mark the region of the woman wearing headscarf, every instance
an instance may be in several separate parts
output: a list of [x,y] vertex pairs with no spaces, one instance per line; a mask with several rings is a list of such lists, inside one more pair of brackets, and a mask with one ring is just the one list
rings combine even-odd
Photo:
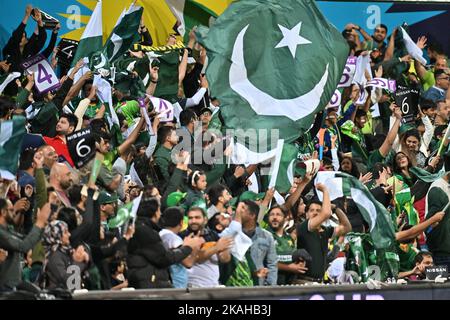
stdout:
[[50,289],[59,288],[72,290],[73,289],[81,289],[81,283],[82,275],[88,268],[90,259],[88,254],[85,250],[83,245],[79,245],[76,249],[72,248],[70,244],[70,231],[66,222],[55,220],[46,226],[44,233],[44,243],[46,254],[46,264],[44,268],[46,275],[46,288]]

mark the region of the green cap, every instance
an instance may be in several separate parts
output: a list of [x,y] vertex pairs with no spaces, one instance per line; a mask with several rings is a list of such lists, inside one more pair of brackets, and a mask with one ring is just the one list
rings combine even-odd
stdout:
[[98,203],[101,205],[105,204],[110,203],[116,202],[118,199],[118,197],[116,193],[109,193],[105,191],[101,191],[98,197]]
[[196,199],[191,205],[190,208],[196,207],[201,208],[204,212],[205,215],[207,212],[207,205],[205,199],[199,198],[200,199]]
[[406,132],[415,128],[415,127],[409,124],[403,124],[399,129],[398,133],[401,134],[405,133]]
[[173,192],[169,194],[166,201],[167,206],[170,207],[179,205],[182,200],[186,198],[187,193],[177,192]]
[[256,193],[251,191],[244,191],[239,197],[239,201],[243,201],[247,200],[256,201],[264,199],[265,195],[265,193],[264,192],[260,193]]

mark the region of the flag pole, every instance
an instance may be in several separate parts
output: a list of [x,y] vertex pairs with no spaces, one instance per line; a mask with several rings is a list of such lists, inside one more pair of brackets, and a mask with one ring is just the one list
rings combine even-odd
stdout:
[[445,211],[449,208],[450,204],[450,202],[449,202],[442,211],[445,213]]
[[440,156],[442,153],[444,147],[445,141],[445,140],[449,139],[450,131],[450,123],[447,127],[445,134],[442,140],[439,148],[437,154],[438,155]]
[[325,129],[323,128],[322,127],[319,131],[318,136],[319,134],[319,160],[322,160],[323,157],[324,143]]
[[396,192],[396,178],[394,174],[393,179],[393,197],[394,209],[395,215],[397,218],[397,209]]

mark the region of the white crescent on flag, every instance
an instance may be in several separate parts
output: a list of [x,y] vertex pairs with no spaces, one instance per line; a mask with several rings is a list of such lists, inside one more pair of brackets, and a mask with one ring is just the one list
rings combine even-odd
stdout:
[[251,108],[259,115],[268,116],[285,116],[295,121],[307,116],[313,112],[318,107],[328,79],[329,71],[329,64],[326,65],[325,71],[319,82],[315,85],[313,89],[305,94],[292,99],[277,99],[255,87],[249,80],[244,59],[244,46],[243,42],[244,36],[249,26],[249,24],[240,31],[233,46],[232,58],[232,62],[229,73],[229,79],[230,87],[250,104]]

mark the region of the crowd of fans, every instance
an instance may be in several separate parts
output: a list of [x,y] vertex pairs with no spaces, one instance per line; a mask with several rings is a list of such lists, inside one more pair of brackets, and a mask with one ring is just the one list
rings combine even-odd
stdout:
[[[190,34],[188,44],[181,51],[177,72],[178,96],[164,98],[180,104],[183,110],[173,121],[163,123],[147,102],[151,128],[146,123],[126,81],[114,83],[112,92],[114,104],[121,126],[119,135],[113,133],[108,120],[107,106],[99,99],[90,71],[75,81],[75,75],[85,65],[80,59],[71,71],[58,63],[56,42],[59,26],[52,31],[48,47],[44,48],[48,36],[38,10],[28,6],[23,20],[3,49],[4,61],[0,62],[1,78],[16,71],[22,75],[7,86],[0,98],[0,124],[13,119],[25,118],[26,133],[22,143],[16,180],[0,180],[0,292],[13,290],[28,282],[45,289],[61,289],[116,290],[124,288],[167,288],[282,285],[315,282],[352,283],[366,280],[360,271],[362,258],[370,265],[379,265],[379,253],[370,246],[370,229],[353,200],[347,196],[330,202],[328,186],[314,183],[314,172],[296,177],[281,206],[275,200],[273,187],[260,193],[249,191],[252,175],[262,187],[261,164],[245,165],[208,163],[194,164],[189,151],[171,152],[179,143],[181,131],[194,141],[199,138],[194,135],[195,125],[201,125],[204,131],[220,120],[220,100],[209,96],[208,82],[203,71],[207,51],[197,44],[194,32]],[[449,123],[450,79],[448,60],[437,43],[427,44],[427,38],[421,37],[416,44],[427,53],[429,64],[425,66],[407,54],[396,50],[397,29],[389,30],[381,23],[370,36],[359,26],[349,23],[342,33],[350,48],[349,56],[369,55],[373,76],[397,80],[397,84],[418,90],[420,97],[414,121],[405,125],[401,108],[387,90],[375,89],[363,104],[357,104],[361,88],[356,84],[343,89],[341,106],[319,112],[311,129],[296,141],[299,159],[306,161],[318,159],[319,129],[325,129],[323,156],[320,161],[320,171],[343,171],[359,179],[391,213],[396,237],[391,253],[397,266],[382,272],[380,281],[389,278],[414,280],[425,279],[425,268],[434,264],[450,266],[449,170],[448,139],[444,137]],[[91,128],[97,153],[104,156],[97,179],[90,179],[94,160],[77,169],[67,146],[67,136],[83,128]],[[41,94],[36,90],[34,77],[23,70],[20,62],[39,53],[49,59],[63,85],[57,90]],[[151,96],[159,86],[159,69],[147,60],[146,67],[151,76],[146,89]],[[118,226],[114,225],[124,207],[130,209],[140,196],[136,217]],[[30,36],[24,32],[31,15],[37,24],[36,31]],[[143,44],[152,44],[147,29],[142,24],[139,29]],[[145,60],[143,52],[130,51],[125,57],[133,61]],[[395,195],[407,189],[411,197],[401,205]],[[127,80],[139,77],[138,72],[131,70],[126,76]],[[178,37],[175,33],[168,38],[168,45],[173,45]],[[357,238],[363,251],[355,252]],[[376,102],[380,111],[376,115],[372,108]],[[323,202],[317,198],[317,191],[323,192]],[[191,64],[187,62],[187,55],[195,58]],[[202,145],[205,149],[216,140]],[[437,153],[442,143],[444,152]]]

